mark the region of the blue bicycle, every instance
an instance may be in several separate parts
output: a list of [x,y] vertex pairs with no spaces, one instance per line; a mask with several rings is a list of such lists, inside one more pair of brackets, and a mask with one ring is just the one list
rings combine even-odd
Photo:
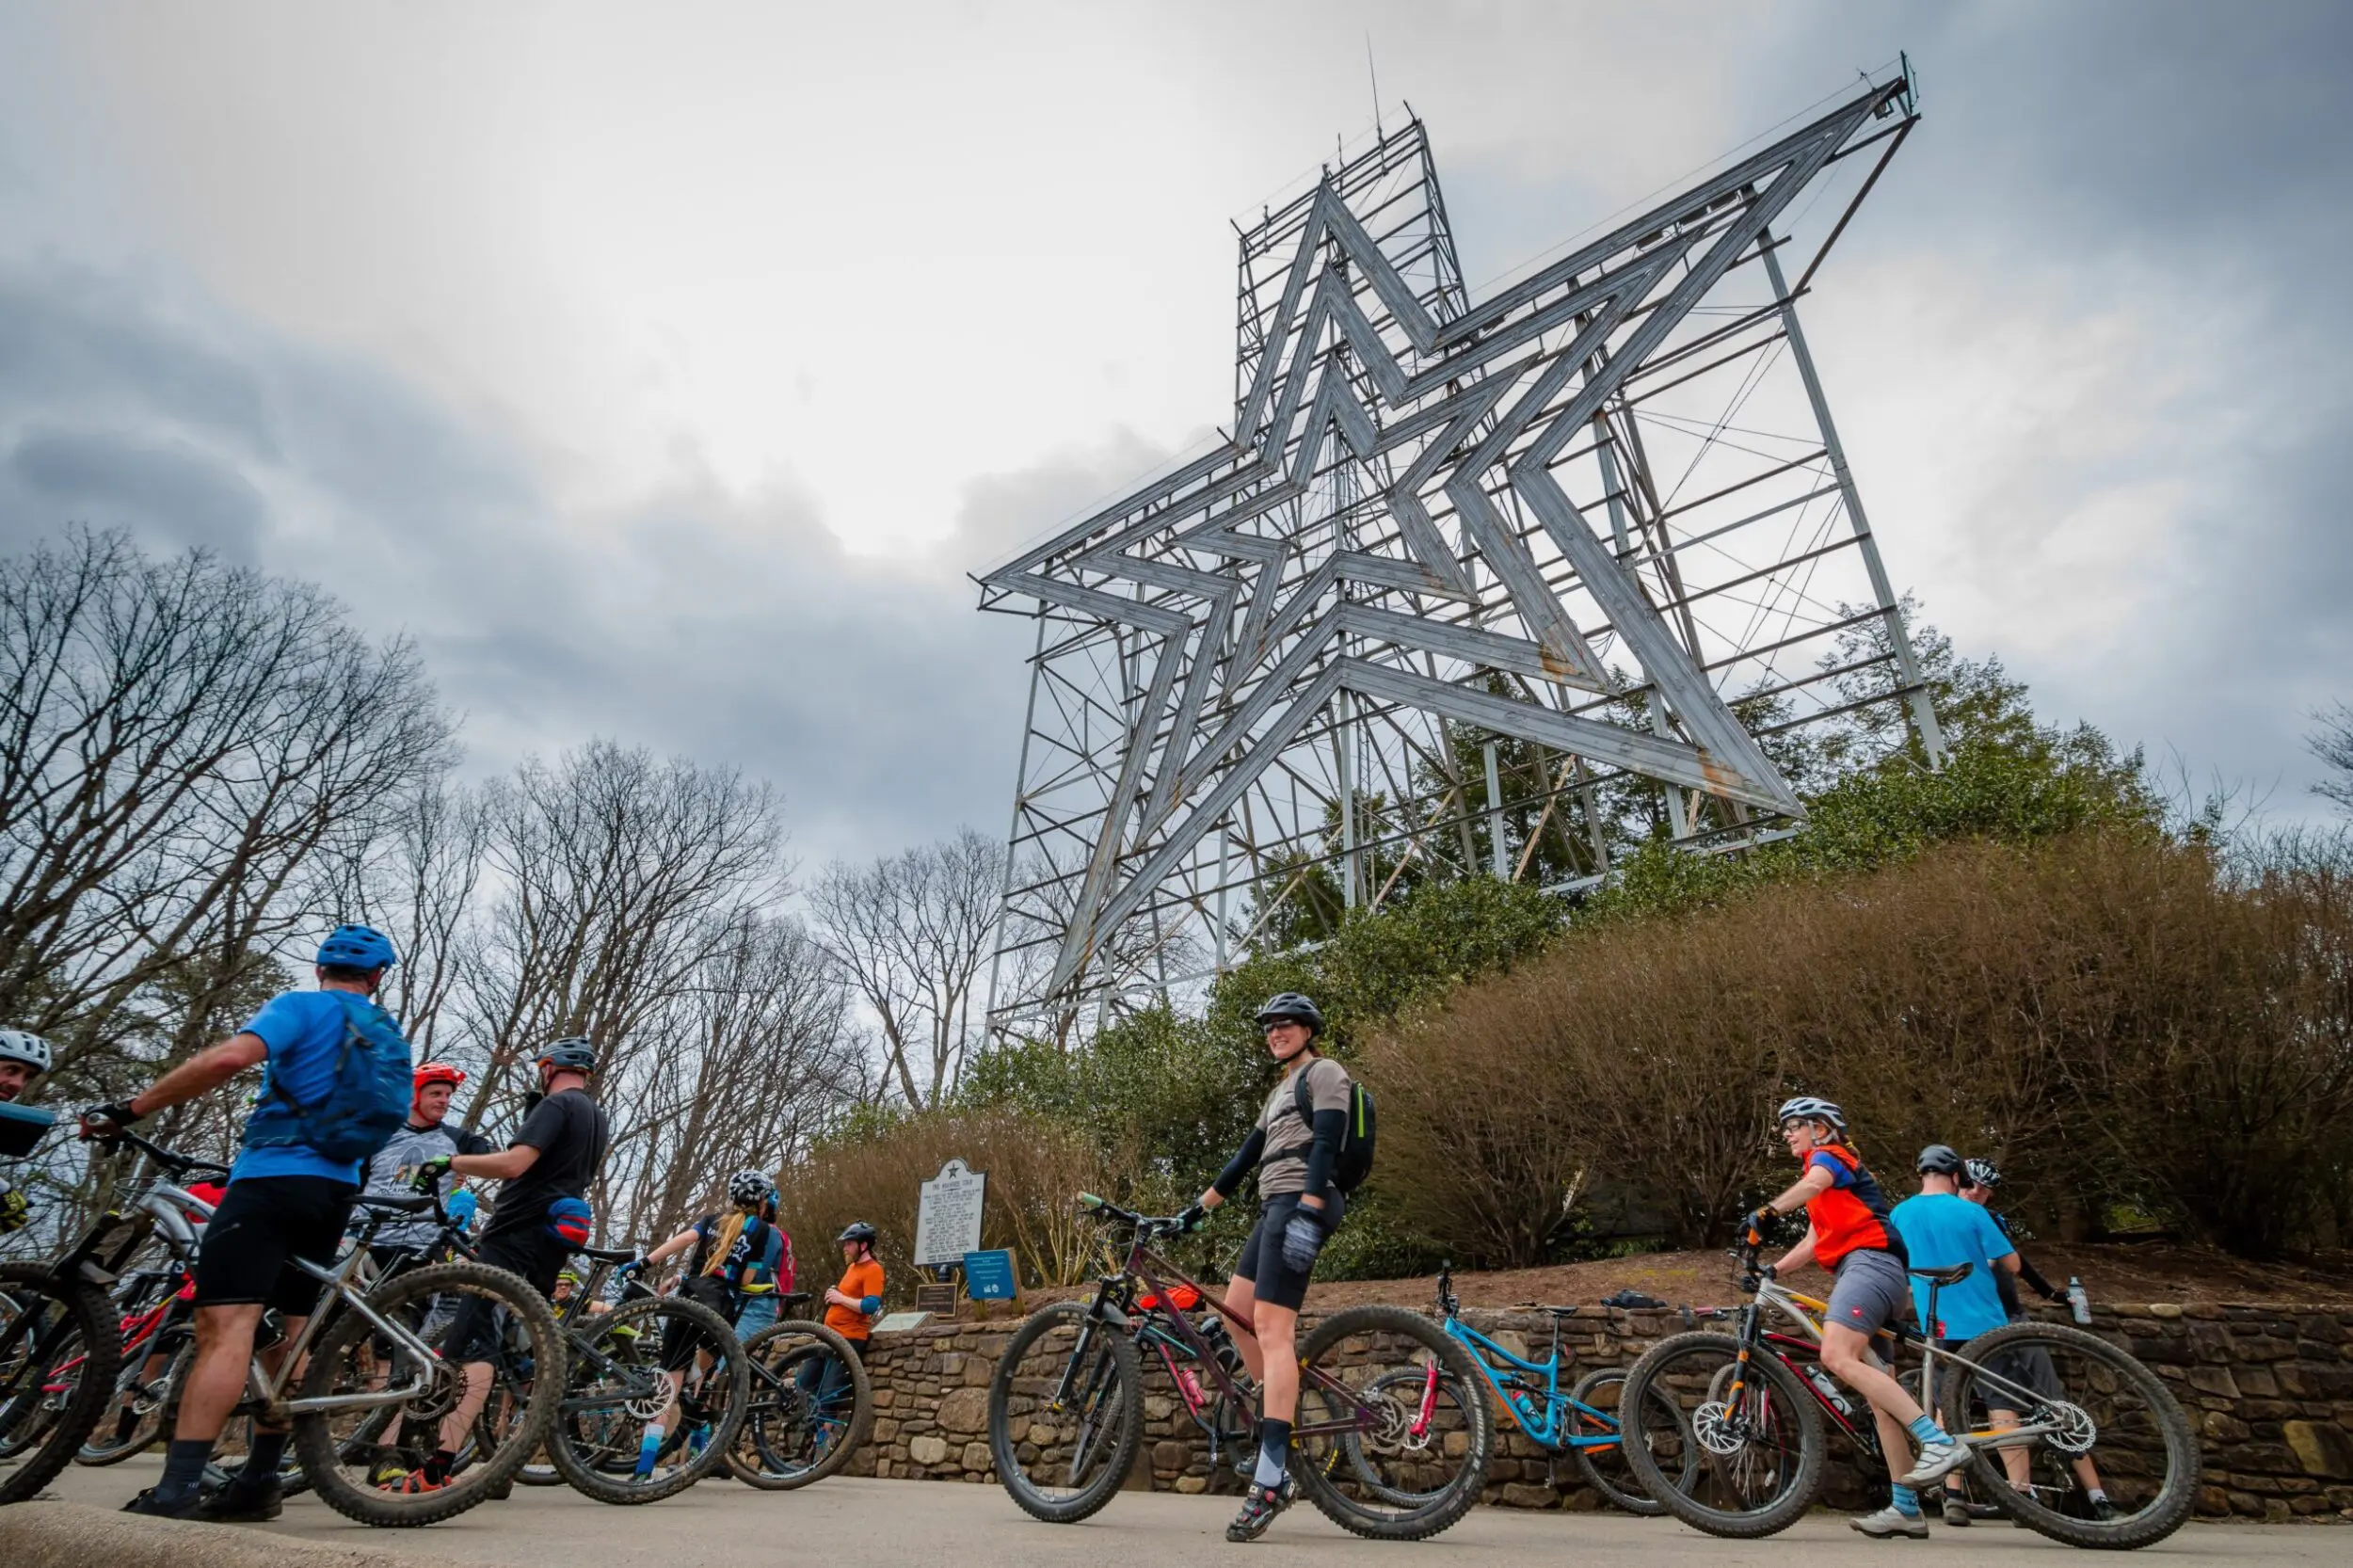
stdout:
[[[1465,1347],[1510,1418],[1555,1462],[1564,1451],[1572,1456],[1588,1482],[1612,1505],[1638,1515],[1657,1516],[1666,1512],[1634,1476],[1622,1452],[1617,1397],[1626,1376],[1624,1368],[1599,1368],[1588,1372],[1565,1394],[1561,1391],[1561,1326],[1580,1309],[1575,1305],[1537,1307],[1550,1318],[1552,1334],[1548,1357],[1540,1362],[1518,1356],[1462,1321],[1449,1265],[1442,1265],[1436,1286],[1444,1332]],[[1651,1396],[1658,1410],[1648,1427],[1652,1432],[1687,1424],[1674,1401],[1660,1392]],[[1696,1476],[1699,1455],[1696,1444],[1678,1445],[1683,1457],[1675,1479],[1678,1491],[1689,1486]]]

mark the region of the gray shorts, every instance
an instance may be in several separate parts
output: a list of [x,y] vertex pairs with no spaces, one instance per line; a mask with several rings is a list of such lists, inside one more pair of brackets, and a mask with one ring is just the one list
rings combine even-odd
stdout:
[[1850,1252],[1838,1261],[1824,1323],[1848,1328],[1867,1336],[1904,1320],[1911,1312],[1911,1285],[1905,1264],[1893,1254],[1873,1248]]

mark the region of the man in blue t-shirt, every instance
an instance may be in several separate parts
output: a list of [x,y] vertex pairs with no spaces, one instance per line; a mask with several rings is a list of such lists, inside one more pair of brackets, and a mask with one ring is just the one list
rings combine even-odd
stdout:
[[2020,1263],[2015,1249],[1983,1208],[1959,1196],[1961,1158],[1949,1146],[1937,1143],[1922,1149],[1915,1162],[1922,1192],[1896,1206],[1890,1218],[1903,1239],[1913,1270],[1945,1269],[1966,1263],[1973,1267],[1962,1280],[1936,1290],[1935,1319],[1930,1318],[1930,1284],[1915,1276],[1912,1281],[1916,1318],[1924,1334],[1958,1345],[2008,1322],[1998,1276],[2015,1273]]
[[[328,1266],[335,1257],[361,1180],[362,1161],[333,1160],[297,1143],[245,1147],[232,1166],[228,1190],[205,1230],[195,1272],[196,1359],[186,1377],[162,1480],[135,1498],[124,1511],[168,1517],[244,1523],[275,1518],[282,1507],[278,1471],[288,1433],[256,1423],[248,1461],[234,1482],[209,1496],[199,1494],[201,1478],[219,1431],[244,1393],[255,1333],[266,1306],[285,1320],[283,1336],[262,1356],[268,1365],[298,1337],[321,1288],[291,1260]],[[256,1064],[264,1066],[258,1104],[314,1104],[332,1090],[350,1017],[335,991],[372,997],[396,958],[390,939],[366,926],[343,925],[330,934],[316,954],[318,991],[282,993],[265,1003],[240,1032],[196,1055],[130,1099],[86,1112],[83,1135],[99,1138],[159,1111],[202,1096]]]

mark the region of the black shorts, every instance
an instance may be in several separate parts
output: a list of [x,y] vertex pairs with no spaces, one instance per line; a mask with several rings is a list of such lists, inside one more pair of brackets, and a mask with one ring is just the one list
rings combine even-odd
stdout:
[[[563,1241],[540,1225],[485,1235],[475,1252],[480,1262],[519,1274],[543,1297],[552,1298],[569,1250]],[[444,1342],[444,1358],[461,1363],[491,1360],[495,1352],[503,1310],[494,1310],[488,1299],[470,1293],[463,1296]]]
[[[1300,1203],[1300,1194],[1282,1194],[1264,1200],[1257,1219],[1232,1271],[1233,1277],[1253,1283],[1255,1301],[1296,1311],[1302,1307],[1309,1280],[1309,1273],[1291,1269],[1282,1256],[1283,1231]],[[1339,1224],[1346,1205],[1336,1189],[1326,1192],[1323,1217],[1327,1235]]]
[[[2054,1363],[2046,1348],[2029,1344],[1986,1355],[1978,1362],[1987,1372],[2047,1400],[2062,1400],[2066,1396]],[[2013,1408],[2020,1403],[2016,1395],[1979,1381],[1976,1385],[1977,1398],[1990,1408]],[[1962,1353],[1969,1353],[1964,1344]]]
[[307,1316],[317,1304],[323,1288],[317,1280],[291,1265],[295,1257],[324,1267],[333,1264],[360,1189],[354,1184],[322,1176],[280,1176],[233,1179],[204,1231],[196,1270],[195,1303],[199,1307],[261,1304],[289,1317]]
[[[720,1347],[708,1343],[695,1326],[675,1319],[664,1325],[661,1365],[665,1371],[684,1370],[698,1349],[714,1352]],[[681,1282],[678,1293],[686,1299],[710,1308],[731,1324],[735,1312],[735,1294],[723,1280],[708,1275],[697,1275]]]

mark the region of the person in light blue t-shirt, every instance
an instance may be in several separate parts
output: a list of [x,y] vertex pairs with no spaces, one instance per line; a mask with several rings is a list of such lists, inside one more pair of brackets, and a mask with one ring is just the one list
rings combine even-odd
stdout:
[[1912,1270],[1945,1269],[1966,1263],[1972,1272],[1958,1283],[1936,1289],[1935,1319],[1930,1318],[1930,1283],[1915,1276],[1912,1281],[1916,1316],[1924,1333],[1958,1345],[2008,1322],[1997,1276],[2015,1273],[2020,1264],[2015,1249],[1984,1208],[1958,1195],[1961,1158],[1945,1144],[1924,1147],[1914,1164],[1922,1185],[1921,1193],[1897,1205],[1889,1217],[1904,1240]]

